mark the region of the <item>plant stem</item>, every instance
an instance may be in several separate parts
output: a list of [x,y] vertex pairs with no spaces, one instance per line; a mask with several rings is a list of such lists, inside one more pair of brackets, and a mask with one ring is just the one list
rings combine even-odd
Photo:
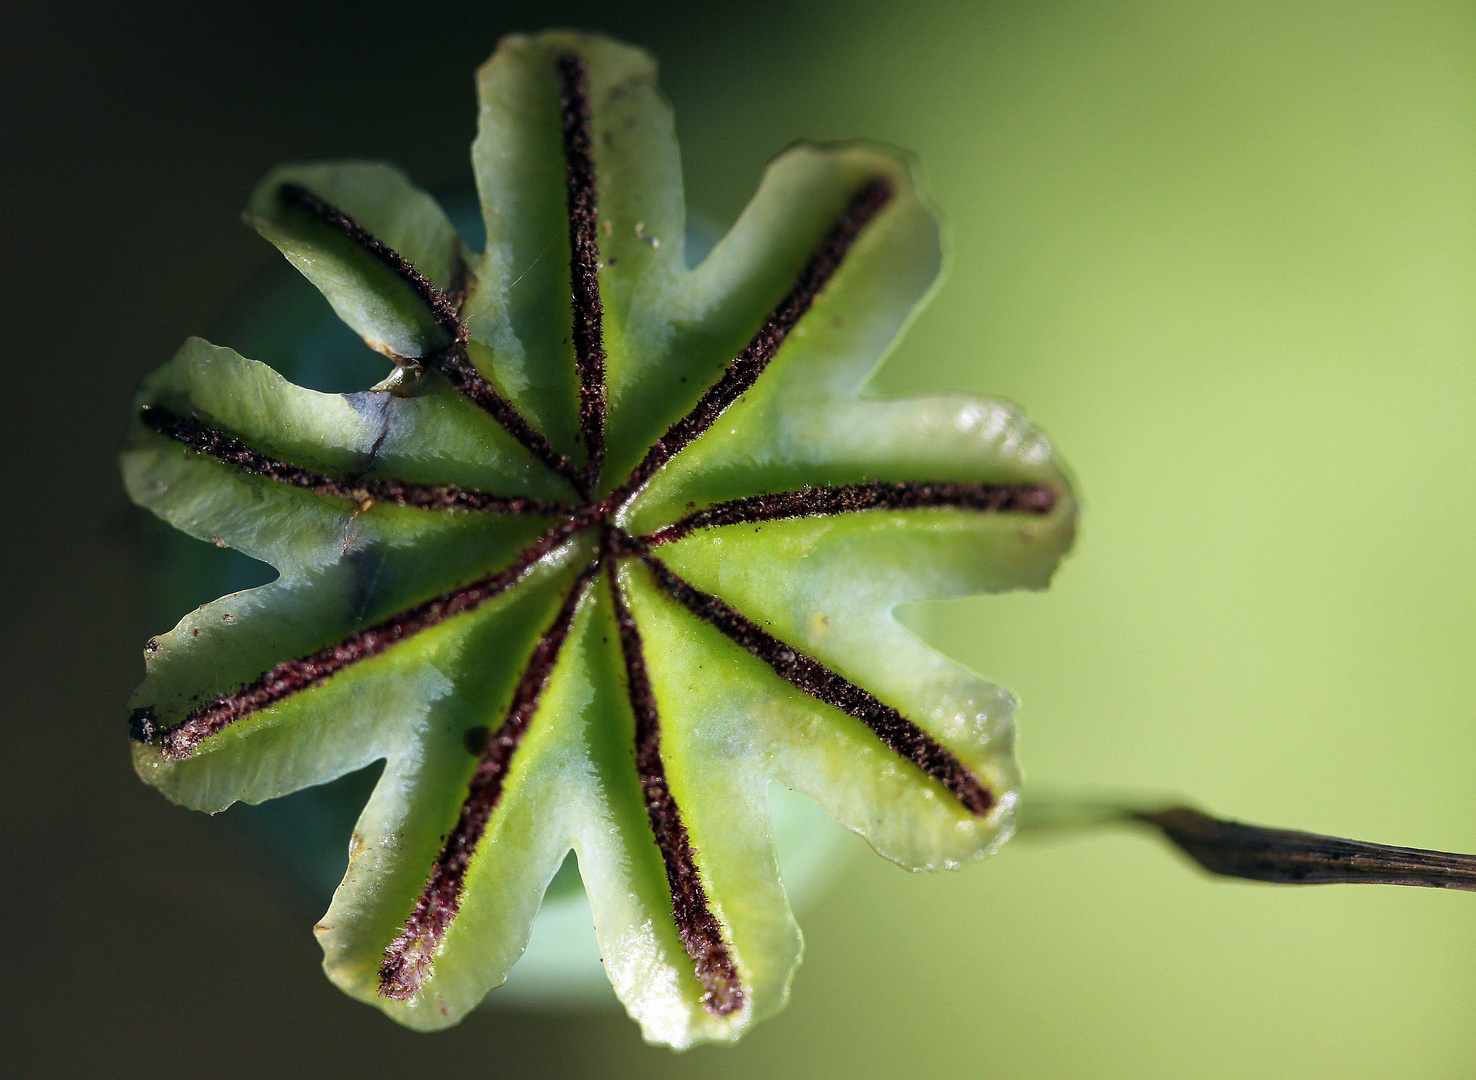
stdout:
[[1113,825],[1149,826],[1208,872],[1218,875],[1281,884],[1369,883],[1444,888],[1476,891],[1476,855],[1394,846],[1253,825],[1217,818],[1185,805],[1150,806],[1121,800],[1045,799],[1026,802],[1020,830],[1028,835]]

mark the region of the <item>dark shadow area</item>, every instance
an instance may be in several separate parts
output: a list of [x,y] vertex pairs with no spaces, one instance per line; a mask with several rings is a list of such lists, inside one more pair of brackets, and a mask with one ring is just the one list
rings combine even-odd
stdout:
[[[299,375],[320,390],[363,389],[387,370],[238,218],[255,180],[279,160],[356,156],[394,161],[431,191],[466,191],[476,115],[472,73],[506,31],[572,24],[612,32],[658,53],[667,90],[677,101],[715,59],[756,47],[781,14],[777,3],[525,3],[407,6],[305,3],[7,5],[0,13],[0,128],[8,152],[0,192],[6,210],[0,283],[8,408],[0,433],[12,471],[3,537],[7,567],[5,737],[19,754],[0,793],[0,886],[10,933],[10,972],[0,983],[0,1074],[39,1077],[566,1076],[586,1068],[595,1048],[638,1044],[638,1029],[620,1014],[561,1015],[482,1011],[435,1039],[413,1034],[344,996],[323,977],[310,926],[338,864],[325,868],[305,850],[289,856],[284,879],[242,834],[270,837],[292,805],[230,810],[239,827],[171,806],[134,777],[128,758],[126,699],[142,673],[142,643],[199,602],[272,579],[272,568],[169,532],[132,512],[118,478],[116,458],[135,381],[167,359],[191,333],[205,334],[268,362],[279,358],[268,327],[242,328],[240,304],[282,303],[321,325],[322,372]],[[377,767],[294,798],[327,806],[322,844],[334,848]],[[347,356],[365,366],[350,388],[335,374]],[[160,558],[175,567],[159,587]]]

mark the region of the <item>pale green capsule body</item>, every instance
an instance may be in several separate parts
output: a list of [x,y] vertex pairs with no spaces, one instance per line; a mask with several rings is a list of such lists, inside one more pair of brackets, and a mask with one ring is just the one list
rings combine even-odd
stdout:
[[398,366],[386,383],[344,394],[307,390],[267,365],[196,338],[145,383],[123,465],[132,498],[178,528],[277,568],[276,581],[205,604],[150,644],[148,676],[133,700],[137,769],[172,799],[205,810],[267,800],[377,766],[382,768],[353,830],[347,869],[318,928],[329,976],[349,993],[422,1030],[453,1024],[542,945],[533,925],[545,890],[575,852],[607,979],[648,1039],[677,1046],[733,1038],[783,1005],[801,949],[775,843],[789,827],[771,817],[775,787],[797,791],[909,869],[948,869],[992,851],[1009,835],[1018,786],[1011,750],[1013,698],[927,649],[892,616],[905,601],[1044,586],[1072,539],[1076,504],[1047,441],[1007,404],[946,396],[889,403],[864,396],[863,386],[937,278],[942,258],[936,221],[897,152],[862,144],[793,147],[772,162],[752,203],[703,261],[688,266],[680,173],[670,117],[645,54],[599,37],[557,33],[507,39],[480,73],[480,130],[472,151],[488,244],[475,255],[434,201],[389,166],[351,162],[279,167],[254,194],[247,216],[322,293],[345,324]]

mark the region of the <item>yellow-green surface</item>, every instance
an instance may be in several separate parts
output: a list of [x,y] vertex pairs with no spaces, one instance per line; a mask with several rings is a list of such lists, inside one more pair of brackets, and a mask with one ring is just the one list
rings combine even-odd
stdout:
[[[1279,3],[1117,3],[893,6],[816,23],[789,82],[747,87],[742,66],[712,72],[711,97],[677,115],[694,190],[737,209],[751,174],[723,175],[737,147],[778,146],[791,137],[877,136],[916,150],[952,232],[953,274],[882,379],[887,391],[951,388],[1020,400],[1072,464],[1086,505],[1080,541],[1050,594],[959,601],[934,614],[933,640],[1022,697],[1019,750],[1029,783],[1048,788],[1123,786],[1187,794],[1228,816],[1396,843],[1476,851],[1476,190],[1476,9],[1464,4]],[[700,1049],[679,1057],[591,1034],[589,1075],[668,1077],[1465,1077],[1476,1073],[1476,895],[1375,887],[1284,889],[1201,879],[1166,851],[1132,835],[1011,846],[996,859],[947,876],[908,876],[878,859],[856,858],[832,896],[804,918],[808,949],[791,1008],[733,1049]]]

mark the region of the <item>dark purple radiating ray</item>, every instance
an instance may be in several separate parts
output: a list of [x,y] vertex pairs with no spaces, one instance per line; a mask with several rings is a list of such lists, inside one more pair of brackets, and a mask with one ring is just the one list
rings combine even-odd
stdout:
[[533,427],[507,398],[503,397],[468,359],[466,350],[467,330],[453,302],[398,252],[381,241],[342,210],[325,201],[301,185],[285,182],[279,189],[279,195],[286,204],[299,207],[348,238],[397,275],[425,303],[448,340],[440,350],[421,359],[441,372],[460,393],[489,414],[539,461],[583,492],[583,475],[567,458],[555,451],[544,435]]
[[745,995],[721,927],[712,910],[678,806],[667,781],[660,749],[660,719],[645,663],[641,635],[612,569],[610,584],[625,665],[628,692],[635,719],[636,750],[635,757],[650,826],[665,867],[677,929],[703,989],[702,1005],[717,1015],[729,1015],[742,1007]]
[[819,294],[837,271],[862,231],[893,197],[892,181],[879,177],[868,181],[853,197],[848,206],[803,267],[791,289],[777,305],[745,349],[727,367],[720,379],[703,394],[694,408],[675,423],[658,439],[616,494],[617,502],[629,498],[675,455],[704,433],[716,419],[756,382],[796,324],[810,310]]
[[651,547],[678,540],[696,530],[735,524],[761,522],[800,517],[834,515],[873,510],[905,510],[935,508],[957,508],[989,513],[1050,514],[1057,499],[1053,489],[1039,485],[1005,485],[970,483],[877,481],[840,486],[807,487],[799,490],[738,498],[711,506],[638,539]]
[[506,398],[499,394],[488,380],[476,368],[467,357],[464,342],[429,359],[432,365],[444,375],[456,390],[491,416],[537,459],[545,466],[571,484],[581,496],[587,494],[583,474],[568,458],[554,450],[548,440],[527,421]]
[[603,308],[598,279],[600,265],[596,231],[598,196],[594,164],[591,158],[591,123],[588,96],[588,70],[583,58],[569,52],[557,60],[566,177],[572,308],[572,336],[580,390],[579,421],[587,453],[586,482],[591,488],[597,483],[605,452],[606,375],[603,336]]
[[577,516],[554,527],[521,552],[508,567],[413,606],[311,654],[277,664],[252,681],[200,705],[179,722],[163,729],[157,726],[152,707],[136,708],[131,723],[135,739],[158,743],[165,756],[177,760],[189,757],[202,741],[247,716],[281,702],[299,692],[318,685],[352,665],[382,653],[394,645],[448,619],[474,609],[501,594],[525,578],[535,564],[585,523]]
[[883,743],[949,790],[969,812],[982,818],[997,804],[994,795],[957,757],[911,721],[867,691],[771,635],[717,597],[694,588],[651,554],[641,556],[661,588],[695,615],[714,626],[728,638],[770,666],[777,674],[808,694],[851,715],[868,726]]
[[536,714],[540,699],[570,630],[586,588],[601,566],[597,558],[581,573],[550,626],[539,639],[515,689],[506,719],[491,739],[478,764],[456,822],[439,853],[414,908],[396,939],[387,947],[380,968],[380,995],[404,1001],[418,993],[434,965],[434,954],[459,909],[467,871],[497,804],[512,761]]
[[449,339],[456,339],[463,326],[455,307],[436,285],[418,271],[408,259],[364,228],[352,217],[336,206],[322,199],[303,185],[289,182],[279,186],[278,195],[284,203],[304,210],[323,223],[337,231],[368,253],[402,280],[429,308],[437,324]]
[[243,472],[328,497],[344,499],[361,505],[375,501],[435,511],[468,510],[531,516],[569,516],[575,508],[518,496],[506,496],[452,486],[413,483],[390,478],[358,478],[338,477],[294,465],[268,455],[217,428],[213,428],[192,417],[185,417],[155,406],[145,406],[140,413],[140,421],[159,434],[179,442],[194,451],[216,459]]

